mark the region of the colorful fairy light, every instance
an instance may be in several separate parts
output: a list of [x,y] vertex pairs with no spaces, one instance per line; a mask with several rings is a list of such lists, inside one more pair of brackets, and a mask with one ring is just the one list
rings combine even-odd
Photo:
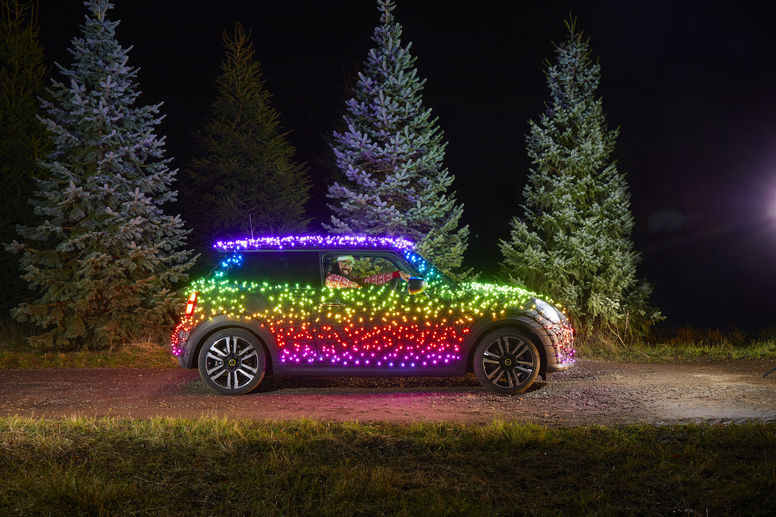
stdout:
[[435,284],[441,281],[445,278],[443,274],[422,257],[410,250],[405,250],[403,254],[406,259],[417,269],[422,277],[430,284]]
[[[412,243],[403,239],[343,236],[296,236],[292,237],[269,237],[217,243],[216,248],[231,251],[213,276],[193,282],[187,292],[193,308],[189,310],[172,334],[172,353],[179,357],[192,329],[202,322],[223,315],[236,319],[249,318],[262,323],[275,337],[280,354],[279,359],[282,363],[332,365],[351,368],[426,369],[431,370],[448,367],[465,359],[461,345],[475,322],[485,318],[499,320],[510,314],[530,314],[554,337],[556,362],[563,365],[574,361],[573,330],[566,320],[560,324],[554,323],[536,307],[536,294],[517,287],[471,282],[456,285],[449,281],[432,265],[411,250]],[[337,247],[396,248],[416,267],[429,286],[422,294],[401,293],[383,286],[366,285],[360,288],[338,289],[298,284],[236,281],[229,278],[228,271],[243,264],[242,250],[303,248],[311,249]],[[259,298],[265,303],[254,303]]]
[[409,250],[414,248],[414,243],[403,238],[379,237],[352,235],[290,235],[281,237],[275,236],[269,236],[229,241],[218,241],[213,246],[216,250],[223,251],[262,250],[315,249],[335,247],[347,247],[360,248]]

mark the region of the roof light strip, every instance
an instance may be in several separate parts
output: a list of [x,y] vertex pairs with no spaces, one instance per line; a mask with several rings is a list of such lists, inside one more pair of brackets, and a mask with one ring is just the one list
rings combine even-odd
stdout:
[[414,248],[414,243],[401,237],[383,237],[356,235],[288,235],[286,236],[269,236],[253,238],[248,238],[230,241],[217,241],[212,247],[220,251],[229,251],[275,249],[279,250],[290,249],[313,249],[329,247],[380,248],[392,248],[400,250],[410,250]]

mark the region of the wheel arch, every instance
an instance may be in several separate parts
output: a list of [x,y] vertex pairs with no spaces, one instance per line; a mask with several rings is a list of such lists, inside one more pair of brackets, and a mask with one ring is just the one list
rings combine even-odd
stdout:
[[533,342],[539,352],[540,362],[539,375],[545,378],[548,361],[546,349],[547,344],[551,345],[547,338],[542,338],[543,333],[543,328],[534,320],[526,316],[516,316],[516,317],[495,321],[491,321],[475,324],[467,337],[466,344],[467,355],[466,366],[466,372],[473,372],[473,367],[474,353],[481,339],[492,331],[507,328],[512,328],[520,331],[526,334]]
[[265,368],[268,374],[272,374],[277,352],[274,338],[265,325],[254,319],[233,319],[223,315],[200,323],[192,333],[189,342],[189,346],[183,358],[183,366],[187,368],[197,368],[197,359],[202,346],[209,337],[219,331],[231,328],[243,329],[254,335],[259,341],[264,349],[267,359]]

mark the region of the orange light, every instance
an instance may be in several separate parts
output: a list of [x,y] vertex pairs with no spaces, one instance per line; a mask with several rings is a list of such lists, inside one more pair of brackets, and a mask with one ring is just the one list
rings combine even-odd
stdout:
[[197,298],[197,292],[193,292],[188,299],[185,312],[185,316],[191,316],[193,313],[196,306]]

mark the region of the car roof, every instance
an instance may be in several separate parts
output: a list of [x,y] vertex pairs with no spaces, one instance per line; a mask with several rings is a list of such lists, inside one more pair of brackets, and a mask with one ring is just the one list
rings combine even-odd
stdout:
[[414,243],[406,239],[399,237],[344,235],[288,235],[284,236],[269,236],[228,241],[218,241],[212,245],[214,249],[221,252],[250,251],[340,250],[385,250],[410,251],[414,249]]

